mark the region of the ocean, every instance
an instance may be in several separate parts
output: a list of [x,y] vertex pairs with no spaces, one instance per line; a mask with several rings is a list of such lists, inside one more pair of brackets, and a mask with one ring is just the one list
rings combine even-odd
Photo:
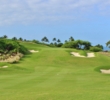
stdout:
[[105,50],[110,51],[110,48],[106,47],[105,48],[104,46],[103,51],[107,51]]

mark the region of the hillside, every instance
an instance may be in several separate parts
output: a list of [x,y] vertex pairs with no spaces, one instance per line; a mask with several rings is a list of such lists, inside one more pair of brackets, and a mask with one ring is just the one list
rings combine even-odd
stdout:
[[74,100],[86,100],[84,99],[93,100],[109,100],[110,96],[109,94],[110,88],[109,86],[110,82],[110,75],[107,75],[100,73],[100,68],[110,68],[110,57],[107,56],[100,53],[95,53],[95,57],[93,58],[84,58],[74,57],[69,53],[73,51],[81,53],[79,54],[84,54],[83,51],[75,50],[76,49],[56,48],[52,48],[44,45],[31,43],[23,42],[19,43],[23,45],[26,47],[30,50],[37,50],[40,52],[26,55],[17,63],[13,64],[5,63],[0,63],[0,66],[8,65],[8,68],[0,68],[0,99],[3,100]]

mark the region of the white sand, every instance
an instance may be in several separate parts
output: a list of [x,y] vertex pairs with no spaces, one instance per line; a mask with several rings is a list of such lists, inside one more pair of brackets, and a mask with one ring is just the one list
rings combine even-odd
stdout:
[[110,68],[109,70],[101,69],[100,68],[101,73],[106,74],[110,74]]
[[39,52],[39,51],[32,50],[28,50],[32,53]]
[[[86,56],[83,56],[78,53],[74,52],[72,52],[70,53],[76,57],[86,57]],[[87,53],[87,57],[88,58],[95,57],[94,53]]]
[[0,68],[7,68],[9,66],[3,66],[1,67]]
[[77,57],[86,57],[81,55],[80,54],[75,52],[71,52],[71,54]]
[[87,57],[95,57],[94,53],[87,53]]

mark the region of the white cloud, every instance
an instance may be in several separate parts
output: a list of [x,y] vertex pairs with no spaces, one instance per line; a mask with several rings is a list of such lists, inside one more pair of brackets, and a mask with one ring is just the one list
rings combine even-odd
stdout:
[[[19,23],[24,24],[28,24],[36,22],[51,21],[59,21],[68,20],[73,20],[79,18],[79,16],[83,16],[83,14],[87,14],[89,12],[90,14],[90,12],[94,14],[94,12],[99,14],[105,12],[104,14],[107,14],[110,10],[110,9],[108,9],[110,5],[110,1],[108,0],[104,1],[106,0],[9,0],[11,1],[5,0],[0,0],[0,25],[14,24]],[[96,10],[97,7],[97,12]]]

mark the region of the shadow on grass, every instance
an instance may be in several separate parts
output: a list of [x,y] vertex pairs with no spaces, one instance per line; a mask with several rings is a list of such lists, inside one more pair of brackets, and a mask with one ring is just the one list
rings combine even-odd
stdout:
[[73,53],[73,50],[66,50],[64,51],[68,52],[68,53],[70,56],[72,51]]
[[30,58],[32,54],[29,54],[25,55],[20,59],[18,63],[20,63],[20,61],[25,61],[26,58]]
[[24,73],[31,73],[35,70],[31,69],[25,68],[15,65],[11,64],[13,65],[11,65],[7,68],[0,68],[0,74],[3,73],[8,74],[11,73],[9,74],[17,73],[15,74]]
[[105,69],[106,70],[110,69],[110,66],[100,66],[94,69],[94,70],[98,72],[100,72],[100,69]]

